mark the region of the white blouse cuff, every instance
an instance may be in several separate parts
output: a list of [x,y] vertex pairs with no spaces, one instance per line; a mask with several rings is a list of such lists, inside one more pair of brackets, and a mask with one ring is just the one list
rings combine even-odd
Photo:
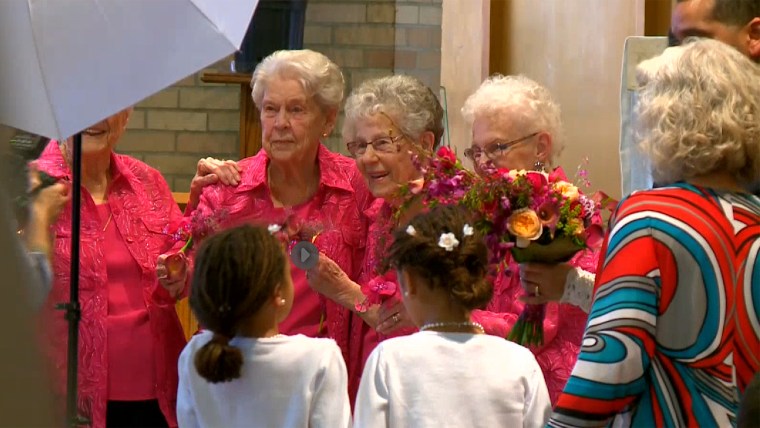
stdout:
[[595,279],[595,275],[580,268],[573,268],[567,274],[564,292],[560,302],[571,304],[577,306],[587,313],[589,313],[592,302],[593,290]]

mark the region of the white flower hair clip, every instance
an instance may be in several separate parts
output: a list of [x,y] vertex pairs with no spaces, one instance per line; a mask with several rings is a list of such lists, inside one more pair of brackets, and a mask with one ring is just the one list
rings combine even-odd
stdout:
[[267,228],[267,229],[270,234],[274,234],[278,232],[282,229],[282,226],[277,224],[270,224]]
[[443,248],[447,251],[453,251],[453,249],[459,245],[459,241],[458,241],[453,233],[443,233],[440,237],[438,244],[439,247]]
[[417,235],[416,229],[411,225],[407,225],[409,226],[405,230],[408,235],[413,236],[413,237]]
[[465,224],[463,227],[463,235],[466,236],[472,236],[474,233],[474,228],[468,224]]

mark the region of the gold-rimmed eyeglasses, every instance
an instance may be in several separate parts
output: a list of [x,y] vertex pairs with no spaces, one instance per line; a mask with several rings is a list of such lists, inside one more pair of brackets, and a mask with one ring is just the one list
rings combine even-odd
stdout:
[[471,147],[464,150],[464,156],[474,162],[477,162],[480,157],[484,155],[490,160],[494,160],[504,155],[517,145],[538,135],[541,132],[539,131],[517,139],[509,141],[506,141],[498,139],[491,142],[482,149],[476,146]]
[[372,146],[374,151],[380,153],[397,153],[400,149],[400,145],[398,142],[406,136],[402,134],[394,137],[386,136],[388,137],[381,137],[371,141],[367,142],[352,141],[347,143],[346,146],[351,156],[355,158],[361,157],[366,151],[368,146]]

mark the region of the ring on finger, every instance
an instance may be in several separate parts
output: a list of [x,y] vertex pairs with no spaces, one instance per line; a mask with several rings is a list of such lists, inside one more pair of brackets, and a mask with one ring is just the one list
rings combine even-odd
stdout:
[[540,290],[538,285],[536,285],[534,290],[534,294],[536,297],[540,297],[541,295]]
[[400,318],[399,313],[395,313],[392,317],[392,319],[394,323],[398,323],[400,320]]

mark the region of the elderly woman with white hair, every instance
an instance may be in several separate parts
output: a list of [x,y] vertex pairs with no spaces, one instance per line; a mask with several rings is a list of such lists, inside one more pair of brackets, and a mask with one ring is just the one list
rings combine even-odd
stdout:
[[730,426],[735,423],[739,399],[758,368],[760,279],[760,199],[744,190],[760,176],[760,68],[727,44],[704,39],[666,50],[665,54],[642,63],[637,70],[640,82],[639,126],[644,150],[652,161],[654,178],[665,187],[635,192],[621,202],[613,216],[603,249],[604,259],[597,280],[597,288],[578,362],[558,402],[550,425],[557,426]]
[[[228,186],[221,182],[204,188],[197,209],[203,217],[211,217],[224,210],[223,228],[245,222],[284,227],[290,239],[311,241],[320,251],[331,259],[352,279],[357,280],[364,254],[367,226],[362,213],[373,199],[352,159],[329,151],[320,141],[333,131],[344,93],[344,77],[338,66],[321,53],[309,50],[276,51],[261,61],[254,71],[252,79],[252,97],[261,114],[263,151],[237,163],[240,177],[236,186]],[[351,336],[352,326],[364,321],[335,299],[327,283],[320,293],[310,288],[305,270],[291,265],[295,304],[290,314],[279,326],[279,332],[290,335],[301,334],[311,337],[329,337],[335,340],[348,361],[350,343],[362,341]],[[186,274],[178,281],[165,281],[164,285],[177,297],[186,294]],[[285,305],[287,299],[283,299],[275,305]],[[219,337],[215,340],[227,341],[231,338]]]
[[355,282],[327,257],[322,257],[310,276],[313,287],[320,289],[332,283],[332,290],[343,290],[336,298],[350,306],[366,320],[366,326],[354,325],[353,329],[364,329],[372,334],[363,336],[368,340],[351,348],[352,354],[348,364],[350,393],[353,398],[357,390],[365,361],[380,339],[385,337],[407,334],[416,330],[403,307],[397,287],[395,272],[380,273],[378,268],[385,256],[392,230],[405,223],[422,210],[422,205],[412,203],[397,220],[392,214],[404,200],[399,194],[399,188],[422,176],[413,161],[413,154],[423,159],[431,153],[443,134],[443,110],[434,93],[418,79],[408,75],[397,75],[367,80],[353,90],[346,102],[342,135],[347,147],[373,196],[377,198],[363,213],[369,224],[366,252],[361,277]]
[[[526,304],[547,304],[544,325],[544,345],[531,348],[543,371],[552,402],[555,402],[569,375],[579,351],[586,315],[579,307],[586,308],[590,305],[598,252],[585,249],[568,263],[554,264],[527,263],[519,266],[509,259],[509,268],[494,281],[494,297],[484,312],[475,312],[476,319],[491,329],[500,328],[505,337]],[[473,162],[477,172],[481,172],[486,164],[508,169],[541,170],[554,167],[556,158],[563,149],[564,139],[559,107],[547,89],[527,77],[496,75],[488,78],[466,101],[461,113],[472,128],[472,146],[464,151],[465,156]],[[524,296],[523,287],[529,294]]]

